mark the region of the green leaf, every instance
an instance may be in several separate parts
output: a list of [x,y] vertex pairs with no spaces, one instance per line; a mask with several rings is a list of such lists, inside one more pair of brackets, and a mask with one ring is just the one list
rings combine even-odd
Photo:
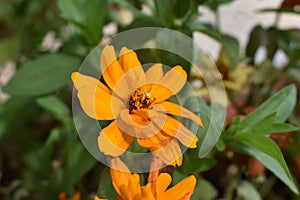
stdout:
[[2,126],[1,128],[0,137],[0,142],[5,139],[10,138],[19,137],[27,123],[38,114],[38,106],[29,98],[15,98],[13,97],[9,99],[9,100],[2,104],[0,104],[0,122]]
[[210,8],[211,10],[216,11],[220,5],[221,6],[223,4],[229,3],[233,1],[234,0],[206,0],[204,3],[204,5]]
[[252,156],[258,160],[271,171],[290,188],[293,192],[298,194],[298,190],[293,181],[293,179],[289,171],[282,154],[279,148],[275,142],[271,139],[267,137],[262,135],[250,134],[239,134],[234,137],[234,140],[229,143],[229,146],[234,150],[241,153]]
[[217,189],[214,187],[212,183],[211,183],[207,180],[201,177],[202,178],[198,180],[196,185],[192,197],[191,195],[191,200],[213,200],[217,198],[218,193]]
[[240,131],[242,132],[248,127],[254,126],[254,125],[258,123],[271,114],[277,112],[274,122],[277,123],[285,121],[290,115],[292,111],[294,108],[296,101],[296,89],[294,85],[291,85],[284,88],[278,92],[276,93],[261,105],[254,111],[247,115],[245,119],[240,123]]
[[216,164],[216,160],[215,160],[212,158],[203,158],[199,159],[197,153],[198,155],[197,148],[195,151],[194,149],[190,152],[185,152],[183,159],[183,164],[179,167],[178,168],[179,171],[185,174],[197,173],[206,171],[210,169]]
[[[193,56],[193,47],[192,40],[185,35],[180,33],[164,30],[158,32],[156,38],[156,44],[158,49],[157,52],[159,54],[161,61],[164,65],[170,66],[181,65],[184,69],[186,72],[190,71],[190,65],[191,65],[188,61],[188,60],[192,60]],[[185,49],[184,54],[185,55],[179,55],[175,53],[170,52],[167,50],[174,50],[177,49]]]
[[182,0],[173,0],[173,9],[175,17],[180,18],[184,17],[188,12],[190,5],[190,1]]
[[206,156],[211,150],[217,142],[222,131],[224,124],[225,115],[224,108],[217,104],[213,104],[209,108],[204,101],[199,97],[193,96],[188,98],[184,104],[184,107],[195,113],[199,115],[203,122],[204,129],[200,128],[197,124],[188,120],[183,120],[183,124],[190,130],[194,133],[198,133],[197,134],[198,139],[197,148],[199,152],[199,157],[202,158]]
[[276,133],[281,133],[288,132],[297,131],[298,129],[298,127],[296,127],[290,124],[282,123],[277,123],[273,124],[270,128],[269,133],[273,134]]
[[265,45],[265,41],[266,41],[265,37],[265,32],[263,28],[259,25],[255,27],[254,27],[249,37],[249,40],[246,49],[246,55],[251,58],[252,58],[252,65],[254,62],[254,58],[257,50],[261,45]]
[[252,183],[248,181],[243,181],[238,185],[237,189],[236,194],[237,192],[237,199],[250,200],[260,200],[262,199],[259,193]]
[[37,104],[52,114],[59,120],[63,121],[67,118],[70,117],[70,111],[66,105],[58,98],[55,96],[50,95],[50,96],[43,97],[36,99]]
[[157,27],[161,26],[152,18],[154,17],[146,16],[137,16],[132,22],[132,23],[125,27],[120,30],[122,31],[129,30],[131,29],[145,27]]
[[239,44],[237,39],[231,36],[219,33],[214,27],[209,26],[202,24],[197,21],[198,16],[194,14],[190,16],[188,20],[186,20],[185,25],[192,31],[198,31],[203,33],[207,35],[218,42],[222,45],[223,49],[222,48],[225,58],[229,60],[228,61],[232,68],[235,68],[237,64],[239,61],[239,57],[240,51]]
[[79,140],[78,141],[70,143],[68,144],[70,144],[67,148],[67,162],[64,180],[63,184],[64,183],[68,182],[68,184],[73,184],[78,182],[81,178],[83,176],[96,165],[98,161],[91,155]]
[[267,116],[263,119],[254,124],[251,124],[251,126],[248,126],[243,129],[239,134],[245,133],[260,134],[270,134],[270,132],[269,131],[273,124],[274,120],[276,116],[276,113],[270,114],[272,115]]
[[102,29],[107,9],[106,6],[108,0],[89,0],[88,3],[84,0],[57,0],[57,3],[62,15],[62,17],[69,21],[74,27],[76,32],[83,37],[88,44],[96,45],[102,36]]
[[239,48],[239,44],[236,38],[233,37],[228,35],[222,35],[220,39],[220,41],[223,46],[225,56],[228,60],[231,66],[231,68],[235,68],[239,61],[239,53],[240,49]]
[[114,199],[118,196],[116,192],[113,187],[112,182],[112,180],[108,171],[107,170],[103,170],[100,177],[100,183],[99,181],[98,191],[97,193],[98,197],[103,198],[110,199]]
[[169,27],[169,28],[172,27],[174,18],[173,7],[173,1],[171,0],[166,0],[162,1],[158,0],[154,0],[156,11],[156,15],[159,22],[162,26]]
[[54,92],[63,87],[70,81],[71,72],[75,71],[79,66],[79,62],[80,60],[76,57],[67,55],[59,54],[48,54],[30,62],[24,65],[13,77],[5,87],[3,87],[3,91],[12,95],[19,96],[35,96],[47,94]]
[[187,26],[192,32],[194,31],[198,31],[203,33],[207,35],[217,41],[220,41],[220,34],[213,26],[201,23],[196,19],[200,16],[197,14],[192,14],[185,22],[185,26]]
[[10,59],[14,58],[14,57],[20,48],[21,37],[17,34],[6,38],[4,38],[0,40],[0,53],[1,51],[0,58],[0,64],[1,64],[7,60]]

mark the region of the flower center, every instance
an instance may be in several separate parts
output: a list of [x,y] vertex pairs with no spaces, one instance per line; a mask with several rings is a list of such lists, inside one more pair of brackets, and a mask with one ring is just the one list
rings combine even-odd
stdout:
[[142,89],[136,89],[129,98],[127,104],[128,110],[129,108],[129,112],[131,115],[133,111],[136,110],[145,109],[149,109],[153,104],[155,100],[155,97],[151,97],[150,94],[146,92],[141,90]]

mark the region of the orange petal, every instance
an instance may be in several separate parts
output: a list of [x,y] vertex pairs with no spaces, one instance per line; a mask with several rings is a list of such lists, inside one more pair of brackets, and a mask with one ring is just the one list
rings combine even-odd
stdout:
[[126,151],[131,144],[134,138],[120,130],[118,126],[117,125],[116,121],[114,121],[109,125],[103,129],[98,137],[98,146],[100,150],[101,151],[106,155],[110,155],[115,157],[120,155]]
[[[164,109],[163,109],[165,113],[166,113],[182,117],[187,118],[195,122],[200,126],[203,128],[204,128],[202,121],[199,117],[190,111],[185,108],[171,102],[165,101],[158,104],[162,106],[163,106]],[[153,105],[156,106],[158,105]]]
[[160,146],[154,147],[149,148],[152,152],[154,156],[159,157],[165,164],[174,166],[175,167],[176,165],[179,166],[182,164],[182,155],[180,147],[177,141],[173,139],[167,145],[163,147]]
[[158,198],[163,195],[163,194],[166,190],[170,184],[172,180],[171,176],[167,173],[161,173],[158,178],[156,184],[156,194]]
[[[80,101],[81,106],[84,112],[92,118],[99,120],[108,120],[115,119],[115,116],[113,115],[111,103],[112,99],[112,94],[111,90],[95,78],[88,76],[83,75],[77,72],[73,72],[71,77],[74,84],[78,92],[77,95]],[[119,100],[115,100],[115,106],[116,111],[117,113],[123,103]]]
[[[124,74],[124,72],[121,67],[117,59],[116,60],[116,55],[114,49],[114,47],[110,45],[106,45],[108,46],[105,46],[101,54],[100,59],[100,66],[102,73],[102,74],[107,85],[114,91],[115,87],[116,86],[118,82]],[[125,92],[124,94],[118,94],[119,96],[123,98],[128,98],[125,96]]]
[[146,185],[141,188],[143,198],[147,200],[155,200],[154,196],[151,190],[151,184],[148,184]]
[[186,128],[177,120],[169,116],[166,116],[166,123],[162,124],[160,124],[160,121],[154,121],[164,132],[170,136],[175,138],[179,140],[181,143],[187,147],[192,148],[196,148],[198,139],[191,131]]
[[129,115],[129,111],[127,108],[122,110],[121,109],[120,116],[125,123],[130,126],[135,126],[143,128],[148,125],[151,120],[150,114],[150,110],[146,109],[139,110],[135,110],[134,113],[130,114]]
[[146,80],[144,71],[140,62],[135,52],[126,48],[127,47],[123,47],[120,52],[119,62],[123,70],[126,74],[126,77],[128,81],[128,85],[130,86],[134,86],[136,88],[132,88],[135,89],[140,85],[144,84]]
[[146,78],[148,83],[153,83],[158,82],[162,79],[163,75],[162,64],[158,63],[159,64],[156,64],[149,68],[146,72]]
[[[133,134],[138,138],[147,138],[152,136],[156,134],[159,130],[156,126],[155,128],[154,125],[151,121],[155,116],[157,112],[154,110],[143,109],[134,111],[133,114],[129,114],[129,113],[128,109],[122,109],[120,113],[120,118],[117,119],[117,122],[120,128],[125,132],[132,135]],[[156,119],[161,121],[165,121],[165,119]]]
[[194,188],[196,184],[196,178],[192,175],[184,179],[177,184],[173,187],[169,189],[161,196],[159,196],[158,200],[189,200],[194,190]]
[[121,193],[120,189],[122,185],[128,185],[131,174],[129,170],[125,164],[121,161],[119,157],[117,157],[111,159],[111,166],[110,173],[112,180],[113,185],[117,193],[120,195]]
[[147,148],[162,147],[166,146],[173,138],[167,135],[162,132],[159,132],[154,135],[155,136],[144,138],[137,138],[137,140],[140,146]]
[[128,189],[129,193],[128,194],[128,198],[129,200],[142,199],[141,193],[140,178],[138,174],[132,174],[130,177],[128,185]]
[[163,78],[160,80],[158,84],[153,84],[152,89],[150,93],[151,96],[156,98],[156,103],[162,102],[163,101],[178,93],[186,83],[187,75],[185,71],[183,70],[181,66],[175,66],[165,74]]

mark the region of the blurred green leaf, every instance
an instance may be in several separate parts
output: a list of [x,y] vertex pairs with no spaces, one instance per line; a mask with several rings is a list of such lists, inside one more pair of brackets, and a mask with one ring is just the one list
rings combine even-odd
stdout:
[[65,177],[64,182],[68,181],[68,184],[74,184],[80,180],[89,170],[96,165],[98,161],[90,154],[81,142],[81,141],[77,140],[76,142],[69,143],[69,144],[66,149],[67,149],[67,155]]
[[4,103],[0,104],[0,120],[2,124],[2,127],[0,133],[0,141],[1,141],[7,138],[12,138],[22,134],[23,130],[23,129],[30,120],[36,116],[38,112],[38,108],[36,104],[29,98],[12,98],[10,99]]
[[217,198],[218,193],[217,189],[213,186],[214,185],[205,179],[201,177],[197,182],[197,183],[194,190],[192,197],[191,195],[191,200],[213,200]]
[[[185,71],[189,72],[190,70],[190,65],[191,65],[188,61],[188,60],[192,60],[193,52],[193,47],[192,40],[187,39],[187,36],[183,36],[185,35],[179,33],[169,32],[171,34],[166,34],[166,31],[162,31],[157,33],[156,40],[157,48],[160,49],[165,49],[163,50],[157,50],[158,55],[159,54],[161,61],[162,64],[172,67],[172,66],[181,65],[184,69]],[[166,50],[179,49],[185,49],[184,55],[178,55],[174,53],[168,51]]]
[[216,11],[219,7],[220,6],[223,4],[229,3],[233,1],[234,0],[206,0],[202,3],[209,8],[214,11]]
[[253,82],[256,84],[262,84],[268,81],[273,81],[279,78],[282,74],[283,73],[282,70],[277,69],[272,65],[271,61],[267,60],[265,61],[264,61],[254,73],[253,76]]
[[54,92],[66,85],[70,80],[70,74],[78,68],[80,59],[76,57],[67,55],[59,54],[49,54],[43,56],[24,65],[13,77],[8,83],[7,85],[3,87],[3,91],[12,95],[19,96],[35,96],[47,94]]
[[262,26],[258,25],[259,26],[255,26],[250,34],[248,43],[246,49],[246,56],[252,58],[251,62],[253,65],[254,61],[254,58],[258,48],[265,45],[266,38],[265,31]]
[[7,37],[3,39],[0,40],[0,53],[1,51],[0,58],[0,64],[6,61],[6,60],[14,58],[16,55],[16,54],[20,48],[20,44],[21,38],[19,35],[12,35],[14,36]]
[[261,121],[271,114],[277,112],[276,116],[274,120],[276,123],[285,121],[290,115],[292,111],[294,108],[296,101],[296,89],[294,85],[290,85],[277,92],[271,97],[262,104],[255,110],[248,115],[246,117],[240,124],[240,131],[242,132],[249,127],[253,126]]
[[239,43],[237,39],[229,35],[223,34],[216,30],[214,27],[210,26],[200,23],[197,19],[198,16],[194,14],[195,15],[191,15],[185,22],[185,25],[192,31],[198,31],[203,33],[207,35],[221,44],[223,48],[223,52],[225,56],[232,68],[235,68],[240,59],[240,50]]
[[185,16],[188,12],[191,2],[186,0],[173,0],[173,6],[174,16],[177,18],[181,18]]
[[228,35],[222,35],[220,39],[221,44],[223,45],[224,53],[230,64],[233,69],[235,68],[239,61],[239,52],[240,54],[239,44],[236,38],[233,37]]
[[116,192],[113,187],[112,182],[112,180],[108,171],[109,170],[105,168],[105,170],[103,170],[100,177],[100,181],[99,183],[97,195],[101,198],[114,199],[118,196]]
[[267,39],[266,43],[267,55],[267,59],[268,57],[271,61],[272,60],[278,48],[277,40],[278,30],[276,27],[270,27],[266,32],[266,39]]
[[120,30],[122,31],[129,30],[131,29],[145,27],[158,27],[160,26],[159,23],[157,23],[153,17],[147,16],[137,16],[132,22],[132,23],[125,27]]
[[236,151],[247,155],[252,156],[258,160],[271,171],[290,188],[293,192],[298,194],[298,190],[289,171],[282,154],[279,148],[275,142],[271,139],[267,137],[262,135],[252,134],[244,133],[246,134],[238,134],[233,138],[235,139],[228,144],[232,149]]
[[236,199],[239,200],[261,200],[262,198],[257,190],[251,182],[247,181],[242,181],[238,186],[236,191],[237,195]]
[[289,68],[287,72],[289,75],[299,82],[300,82],[300,67],[299,69],[295,68]]
[[173,1],[171,0],[166,0],[162,1],[158,0],[154,0],[156,11],[156,16],[160,24],[165,27],[169,28],[173,26],[174,14],[173,5]]
[[183,162],[182,166],[178,167],[178,170],[183,173],[186,174],[197,173],[206,171],[210,169],[216,164],[216,160],[215,160],[212,158],[201,158],[201,160],[198,156],[198,152],[197,149],[194,149],[186,151],[183,158]]
[[66,105],[58,98],[55,96],[49,95],[51,96],[41,97],[37,99],[36,100],[37,104],[52,114],[59,120],[63,121],[67,118],[70,117],[70,111]]
[[108,0],[89,0],[88,3],[84,0],[57,0],[57,3],[62,15],[62,17],[69,21],[74,27],[74,28],[79,35],[82,36],[89,45],[96,45],[102,36],[102,29],[107,9],[106,6]]

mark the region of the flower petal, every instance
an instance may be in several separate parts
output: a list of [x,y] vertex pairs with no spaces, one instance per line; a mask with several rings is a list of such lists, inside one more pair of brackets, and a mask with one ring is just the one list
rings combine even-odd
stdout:
[[153,97],[155,97],[157,103],[161,102],[165,100],[178,93],[186,83],[187,75],[185,71],[183,70],[181,66],[175,66],[165,74],[163,78],[157,83],[159,84],[153,84],[150,94]]
[[144,71],[140,62],[135,52],[126,48],[127,47],[123,47],[120,52],[119,62],[124,72],[125,74],[126,72],[126,79],[127,77],[129,87],[131,86],[136,87],[132,89],[137,89],[138,86],[145,84],[146,80]]
[[140,178],[138,174],[132,174],[130,177],[128,185],[128,189],[127,190],[129,191],[127,199],[128,198],[129,200],[142,199],[141,193]]
[[196,178],[192,175],[184,179],[174,186],[166,191],[163,195],[158,197],[158,200],[189,200],[192,194],[193,194],[194,188],[196,184]]
[[181,143],[187,147],[192,148],[196,148],[198,139],[191,131],[186,128],[177,120],[169,116],[166,116],[166,121],[164,124],[160,124],[160,121],[154,121],[166,134],[179,140]]
[[110,174],[112,179],[112,183],[117,193],[120,195],[121,193],[120,189],[122,185],[126,185],[130,182],[129,181],[131,174],[129,170],[125,164],[121,161],[119,157],[117,157],[111,159],[111,165]]
[[162,64],[158,63],[159,64],[156,64],[150,67],[146,72],[146,78],[148,83],[153,83],[158,82],[162,79],[163,75]]
[[159,132],[153,136],[149,137],[139,138],[137,138],[137,140],[140,146],[147,148],[162,147],[166,146],[173,138],[174,137],[171,137],[162,132]]
[[160,146],[154,147],[149,148],[153,155],[160,158],[165,164],[174,166],[175,167],[176,165],[179,166],[182,164],[182,155],[180,147],[177,141],[173,139],[167,145],[163,147]]
[[[202,121],[199,117],[190,111],[185,108],[171,102],[165,101],[158,104],[162,106],[163,106],[165,113],[166,113],[182,117],[187,118],[195,122],[200,126],[203,128],[204,128]],[[153,105],[156,106],[158,105]]]
[[158,198],[163,195],[164,191],[165,192],[172,181],[172,180],[171,176],[167,173],[161,173],[158,178],[156,184],[156,195]]
[[148,184],[146,185],[141,188],[143,198],[147,200],[155,200],[154,196],[151,190],[151,184]]
[[155,127],[152,121],[153,118],[157,118],[156,120],[161,122],[162,121],[166,121],[166,117],[165,115],[160,118],[156,117],[157,112],[153,109],[154,110],[143,109],[139,110],[135,110],[133,114],[129,114],[129,113],[128,109],[122,109],[120,113],[120,118],[117,119],[118,126],[122,129],[122,131],[131,135],[133,135],[138,138],[147,138],[152,136],[156,134],[159,130],[157,126]]
[[[110,45],[106,45],[108,46],[105,46],[101,54],[100,59],[100,66],[102,73],[102,74],[107,85],[114,91],[115,87],[124,74],[124,72],[121,67],[117,59],[116,60],[116,55],[114,49],[114,47]],[[119,97],[126,98],[125,94],[117,94],[121,96]],[[127,85],[122,85],[125,87]]]
[[[73,72],[71,77],[75,87],[78,91],[77,95],[80,101],[81,106],[84,112],[89,116],[97,120],[111,120],[116,118],[112,111],[112,94],[111,90],[95,78],[89,76],[83,75],[77,72]],[[116,99],[114,102],[114,108],[115,112],[119,112],[123,103],[119,100]]]
[[98,137],[98,146],[101,152],[102,152],[106,155],[110,155],[115,157],[120,155],[126,151],[131,144],[134,138],[120,130],[115,120],[112,123],[102,130],[102,131]]

